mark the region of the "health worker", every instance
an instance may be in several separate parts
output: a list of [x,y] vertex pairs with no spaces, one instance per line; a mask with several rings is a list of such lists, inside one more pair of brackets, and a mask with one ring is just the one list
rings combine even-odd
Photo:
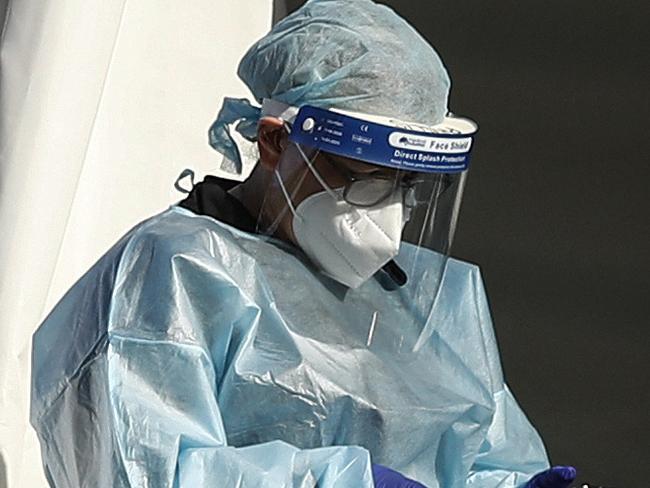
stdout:
[[478,267],[448,257],[477,126],[472,120],[448,112],[450,81],[438,54],[410,25],[388,8],[367,0],[312,0],[280,22],[245,54],[237,72],[257,100],[226,99],[209,131],[209,143],[223,156],[222,173],[199,182],[182,202],[136,226],[113,247],[67,293],[34,335],[31,421],[39,435],[45,472],[52,487],[179,487],[460,488],[566,488],[576,476],[573,467],[550,468],[543,444],[504,382],[488,305]]

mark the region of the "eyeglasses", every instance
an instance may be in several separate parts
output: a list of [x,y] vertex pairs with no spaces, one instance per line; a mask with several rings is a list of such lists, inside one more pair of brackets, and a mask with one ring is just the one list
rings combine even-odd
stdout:
[[[417,198],[418,194],[430,193],[426,191],[418,191],[421,187],[435,185],[435,179],[430,178],[418,178],[415,174],[393,175],[378,172],[360,173],[349,170],[329,157],[327,153],[321,152],[324,160],[347,181],[343,190],[343,197],[346,202],[357,207],[371,207],[377,205],[390,197],[400,188],[405,199],[405,203],[414,206],[418,203]],[[441,194],[452,184],[447,175],[441,174],[439,181],[444,184],[443,188],[435,192]],[[406,201],[406,195],[410,195],[409,201]],[[427,194],[427,202],[430,195]]]

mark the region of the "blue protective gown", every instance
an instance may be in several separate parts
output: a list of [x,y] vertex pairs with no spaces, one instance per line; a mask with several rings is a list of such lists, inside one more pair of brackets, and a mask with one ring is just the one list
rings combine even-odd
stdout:
[[[372,279],[354,293],[346,294],[309,268],[310,264],[277,241],[247,233],[177,206],[129,231],[65,296],[34,335],[32,420],[41,440],[45,470],[52,485],[59,487],[372,487],[371,462],[386,465],[431,487],[515,487],[549,466],[542,442],[504,383],[487,302],[478,269],[474,265],[448,259],[436,303],[423,328],[413,328],[401,313],[398,292],[387,292]],[[372,339],[366,314],[375,311]],[[431,267],[440,266],[440,258],[431,252]],[[411,345],[396,352],[395,343]]]

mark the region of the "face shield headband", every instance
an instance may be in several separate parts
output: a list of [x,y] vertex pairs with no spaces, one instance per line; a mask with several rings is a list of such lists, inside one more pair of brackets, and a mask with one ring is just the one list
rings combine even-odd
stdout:
[[351,158],[368,163],[405,171],[425,173],[450,173],[466,171],[469,167],[470,157],[474,137],[478,129],[476,123],[468,119],[450,114],[438,125],[427,126],[384,117],[362,114],[334,109],[328,110],[311,106],[304,106],[298,110],[285,111],[282,115],[291,117],[286,122],[291,122],[293,128],[289,138],[291,142],[323,151],[343,157]]

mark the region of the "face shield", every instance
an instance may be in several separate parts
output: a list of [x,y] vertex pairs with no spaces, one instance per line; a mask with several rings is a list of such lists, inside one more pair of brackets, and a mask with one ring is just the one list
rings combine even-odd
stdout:
[[384,293],[396,301],[422,326],[433,307],[454,234],[474,136],[477,130],[476,124],[468,119],[449,115],[437,126],[424,126],[392,119],[331,109],[303,106],[285,126],[290,144],[283,152],[264,200],[258,231],[271,235],[281,235],[299,247],[319,272],[347,288],[346,294],[360,297],[368,293]]

